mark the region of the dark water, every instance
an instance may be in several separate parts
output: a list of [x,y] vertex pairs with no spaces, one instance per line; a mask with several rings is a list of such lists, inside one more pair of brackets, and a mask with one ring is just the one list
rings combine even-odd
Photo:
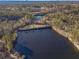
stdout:
[[17,42],[15,46],[15,50],[19,52],[20,53],[24,54],[26,56],[25,59],[79,59],[79,57],[78,53],[77,53],[73,50],[73,46],[68,42],[67,38],[64,37],[60,35],[56,32],[53,30],[49,28],[45,29],[38,30],[24,31],[18,31],[17,34],[18,32]]
[[23,18],[20,16],[0,16],[0,21],[5,21],[6,19],[10,21],[11,20],[15,21],[21,19],[19,18]]

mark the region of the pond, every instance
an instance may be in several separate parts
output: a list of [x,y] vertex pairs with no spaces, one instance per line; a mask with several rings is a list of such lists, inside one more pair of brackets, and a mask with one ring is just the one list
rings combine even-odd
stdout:
[[15,21],[21,19],[19,18],[23,18],[20,16],[0,16],[0,21],[5,21],[7,18],[10,22],[10,20]]
[[72,43],[71,45],[67,38],[64,37],[59,34],[50,28],[45,28],[47,29],[43,28],[45,29],[40,29],[28,31],[19,31],[17,32],[18,36],[16,41],[17,43],[15,45],[15,50],[19,52],[20,53],[24,54],[26,56],[25,59],[77,59],[78,58],[79,59],[79,55],[75,53],[74,49],[73,48]]
[[45,17],[46,13],[38,13],[33,16],[35,16],[35,20],[41,20],[43,17],[44,15]]

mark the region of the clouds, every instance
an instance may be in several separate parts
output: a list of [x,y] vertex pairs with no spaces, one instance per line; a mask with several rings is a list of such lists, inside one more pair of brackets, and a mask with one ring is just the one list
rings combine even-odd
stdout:
[[56,0],[27,0],[30,1],[58,1]]
[[79,1],[79,0],[27,0],[30,1]]
[[25,0],[0,0],[1,1],[27,1]]
[[79,0],[0,0],[1,1],[79,1]]

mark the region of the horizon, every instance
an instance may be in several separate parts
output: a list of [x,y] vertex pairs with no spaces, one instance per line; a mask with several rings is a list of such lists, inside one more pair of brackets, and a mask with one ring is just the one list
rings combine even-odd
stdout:
[[79,0],[1,0],[0,1],[4,2],[5,1],[5,2],[10,1],[38,1],[36,2],[41,1],[79,1]]

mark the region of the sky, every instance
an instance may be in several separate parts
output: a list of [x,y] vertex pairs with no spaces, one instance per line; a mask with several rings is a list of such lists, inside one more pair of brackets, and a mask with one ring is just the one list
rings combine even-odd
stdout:
[[79,0],[0,0],[1,1],[79,1]]

